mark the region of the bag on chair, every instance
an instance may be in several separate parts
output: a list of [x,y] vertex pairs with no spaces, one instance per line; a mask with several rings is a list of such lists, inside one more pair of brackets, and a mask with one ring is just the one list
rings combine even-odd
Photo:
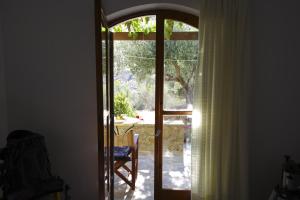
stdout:
[[18,130],[10,133],[7,138],[7,144],[0,154],[0,158],[3,162],[2,165],[0,186],[2,187],[5,200],[26,200],[33,199],[54,192],[63,191],[64,181],[58,177],[51,176],[50,164],[44,138],[42,135],[24,130]]

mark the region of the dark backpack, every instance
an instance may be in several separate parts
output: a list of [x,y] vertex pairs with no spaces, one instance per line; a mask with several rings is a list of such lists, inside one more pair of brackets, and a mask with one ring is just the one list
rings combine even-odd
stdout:
[[51,173],[51,168],[45,143],[45,140],[43,136],[39,134],[24,130],[18,130],[10,133],[7,138],[7,144],[0,154],[0,158],[3,162],[1,169],[1,177],[0,186],[2,187],[4,194],[4,198],[8,200],[25,200],[34,199],[50,193],[63,191],[64,181],[58,177],[54,177]]

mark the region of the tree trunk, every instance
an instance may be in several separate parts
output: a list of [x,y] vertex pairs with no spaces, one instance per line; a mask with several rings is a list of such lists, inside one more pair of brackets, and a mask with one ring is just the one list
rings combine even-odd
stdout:
[[193,105],[193,91],[192,87],[189,86],[187,90],[186,91],[186,103],[189,108],[189,105]]
[[176,74],[175,72],[175,76],[169,75],[171,74],[166,74],[165,80],[170,81],[175,81],[179,83],[181,85],[185,92],[186,102],[186,104],[189,108],[189,105],[192,105],[193,101],[193,87],[190,86],[188,81],[184,80],[184,79],[181,74],[180,66],[178,65],[177,61],[173,61],[172,63],[174,67]]

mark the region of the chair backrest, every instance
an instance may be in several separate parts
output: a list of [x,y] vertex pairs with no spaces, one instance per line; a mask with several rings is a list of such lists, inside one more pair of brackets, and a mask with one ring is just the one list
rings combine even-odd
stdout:
[[114,136],[114,146],[128,146],[133,147],[135,145],[134,142],[134,134],[133,130],[130,130],[125,133],[117,135],[116,133]]

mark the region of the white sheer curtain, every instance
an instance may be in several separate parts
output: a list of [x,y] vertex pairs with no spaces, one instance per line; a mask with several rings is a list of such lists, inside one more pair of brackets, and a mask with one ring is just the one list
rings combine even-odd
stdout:
[[247,33],[248,5],[246,0],[200,0],[199,34],[200,38],[200,65],[197,72],[196,82],[197,86],[194,95],[193,129],[192,138],[192,200],[247,200],[247,162],[246,145],[247,129],[246,125],[247,115],[248,68],[247,56],[248,54],[248,41]]

